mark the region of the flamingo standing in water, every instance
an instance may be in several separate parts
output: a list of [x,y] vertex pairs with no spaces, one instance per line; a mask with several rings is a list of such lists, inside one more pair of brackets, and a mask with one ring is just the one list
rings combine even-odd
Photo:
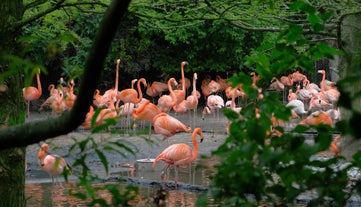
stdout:
[[[154,104],[149,101],[150,100],[146,100],[141,104],[140,104],[138,108],[134,108],[132,112],[132,114],[133,118],[137,120],[148,121],[152,122],[153,118],[157,115],[161,113],[160,109]],[[151,129],[151,124],[150,122],[149,129],[149,135],[150,137]]]
[[47,154],[49,148],[48,144],[44,143],[40,148],[38,154],[39,163],[42,170],[46,172],[51,176],[52,180],[53,183],[54,181],[54,176],[58,176],[64,172],[68,172],[72,170],[71,169],[70,166],[66,163],[65,159],[57,155],[53,154]]
[[26,87],[25,86],[22,90],[24,100],[27,102],[27,117],[29,117],[30,113],[30,101],[38,100],[41,96],[42,94],[42,90],[40,78],[40,70],[39,68],[37,74],[36,72],[37,87],[30,86]]
[[168,147],[161,153],[157,156],[152,165],[153,169],[155,167],[158,161],[162,160],[165,164],[165,165],[162,170],[161,178],[162,180],[164,179],[165,171],[167,171],[170,166],[174,166],[175,174],[175,179],[174,177],[175,184],[177,187],[178,177],[178,170],[179,166],[184,165],[189,165],[195,161],[198,155],[198,151],[197,134],[200,138],[200,142],[202,142],[204,138],[204,136],[201,128],[195,128],[192,134],[192,139],[193,147],[194,149],[192,151],[192,147],[184,143],[174,144]]
[[182,86],[182,89],[178,90],[180,89],[174,90],[174,91],[177,100],[176,105],[180,104],[185,98],[186,96],[186,87],[184,71],[184,66],[188,64],[188,62],[187,61],[183,61],[182,63],[181,61],[181,68],[182,84],[181,82]]
[[174,78],[170,78],[168,81],[167,86],[168,84],[168,89],[170,93],[170,95],[163,95],[158,99],[158,103],[157,105],[162,112],[169,112],[170,109],[175,105],[176,105],[177,101],[176,95],[173,90],[172,88],[172,84],[176,85],[178,84]]
[[153,120],[153,124],[155,133],[163,135],[163,140],[165,140],[172,136],[178,132],[183,132],[181,131],[187,132],[191,132],[191,128],[187,126],[183,123],[182,122],[166,113],[162,112],[154,117]]

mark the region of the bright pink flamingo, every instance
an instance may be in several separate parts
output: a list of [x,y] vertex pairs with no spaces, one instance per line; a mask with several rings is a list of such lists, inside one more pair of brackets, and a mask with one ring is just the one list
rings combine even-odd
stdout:
[[42,90],[40,78],[40,70],[39,68],[37,74],[36,72],[37,87],[30,86],[26,87],[25,86],[22,90],[24,100],[27,102],[27,117],[29,117],[30,113],[30,102],[36,100],[37,100],[41,97],[42,93]]
[[155,133],[163,135],[163,140],[165,140],[170,137],[179,132],[191,132],[191,128],[182,123],[182,122],[166,113],[162,112],[154,117],[153,120],[153,124]]
[[171,145],[168,147],[161,153],[157,156],[152,165],[153,169],[156,166],[157,162],[161,160],[165,163],[165,165],[162,170],[161,179],[164,180],[165,171],[167,171],[170,166],[174,166],[175,172],[175,184],[177,187],[178,177],[178,170],[179,166],[184,165],[189,165],[194,162],[197,158],[198,154],[198,151],[197,134],[200,138],[200,142],[202,142],[204,138],[204,136],[201,128],[195,128],[192,134],[192,141],[194,150],[191,146],[183,143],[175,144]]
[[54,182],[54,176],[58,176],[64,172],[68,172],[72,170],[71,169],[70,166],[66,163],[65,159],[60,157],[60,156],[53,154],[49,155],[48,153],[47,155],[49,149],[48,144],[44,143],[40,148],[38,154],[39,163],[42,170],[48,173],[51,177],[53,182]]
[[168,81],[168,89],[170,93],[170,95],[162,95],[158,100],[158,101],[157,105],[162,112],[169,112],[170,109],[177,103],[177,99],[173,89],[172,88],[172,84],[176,85],[178,84],[174,78],[170,78]]
[[182,84],[182,89],[178,90],[179,89],[175,90],[174,89],[174,93],[176,96],[177,101],[176,104],[179,104],[185,99],[186,95],[186,90],[185,86],[186,87],[184,71],[184,66],[188,64],[188,62],[184,61],[182,62],[181,63],[181,68]]
[[141,78],[137,83],[137,91],[134,89],[130,89],[132,88],[125,89],[117,93],[117,100],[121,101],[125,103],[132,103],[136,104],[142,101],[143,96],[141,88],[141,82],[146,88],[146,82],[145,78]]

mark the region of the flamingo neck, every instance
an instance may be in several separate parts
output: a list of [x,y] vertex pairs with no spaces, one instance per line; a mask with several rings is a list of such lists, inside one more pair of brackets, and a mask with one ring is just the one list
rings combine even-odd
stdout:
[[194,74],[193,81],[193,88],[192,95],[196,96],[196,77]]
[[115,85],[115,91],[118,91],[118,86],[119,72],[119,67],[120,61],[117,61],[116,66],[116,70]]
[[192,137],[193,148],[192,155],[192,162],[197,158],[198,154],[198,145],[196,137],[200,134],[200,131],[197,129],[193,132]]
[[41,81],[40,80],[40,75],[38,72],[36,75],[37,82],[37,86],[39,94],[40,97],[42,93]]
[[172,99],[172,102],[169,104],[172,106],[176,105],[177,101],[177,99],[176,95],[173,90],[171,84],[172,81],[170,79],[168,82],[168,88],[170,92],[170,95]]
[[182,82],[182,91],[185,91],[185,80],[184,69],[184,65],[182,62],[181,66],[181,70]]
[[139,94],[137,101],[136,99],[136,103],[138,103],[142,100],[143,96],[141,88],[140,83],[144,81],[140,80],[139,80],[137,84],[138,96]]

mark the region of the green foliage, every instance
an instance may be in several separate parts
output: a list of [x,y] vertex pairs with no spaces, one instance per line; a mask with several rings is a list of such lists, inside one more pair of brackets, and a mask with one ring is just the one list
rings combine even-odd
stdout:
[[[263,202],[268,202],[273,204],[290,205],[295,201],[296,197],[311,190],[317,192],[317,198],[311,198],[309,205],[316,206],[324,205],[327,199],[331,198],[333,207],[345,205],[346,199],[350,196],[346,190],[349,183],[347,172],[352,166],[341,169],[336,168],[343,157],[324,160],[315,159],[316,154],[329,148],[334,131],[331,127],[322,125],[316,127],[298,126],[288,132],[281,127],[276,128],[283,132],[281,136],[272,137],[269,132],[272,128],[271,117],[283,120],[289,120],[290,112],[281,102],[278,96],[268,92],[264,92],[264,99],[258,99],[258,93],[253,87],[249,76],[241,72],[230,79],[234,87],[241,82],[250,103],[243,107],[238,117],[234,112],[224,110],[225,114],[231,122],[230,129],[230,134],[225,143],[218,148],[213,154],[222,158],[222,162],[216,167],[217,171],[212,180],[212,196],[220,206],[258,206]],[[272,77],[278,77],[283,73],[296,68],[310,72],[314,71],[313,62],[320,59],[343,53],[323,43],[314,43],[304,36],[303,28],[291,23],[285,30],[281,31],[273,47],[261,47],[254,51],[247,59],[246,65],[260,75],[263,80],[257,84],[261,87],[263,83],[268,83]],[[302,1],[297,1],[291,8],[306,13],[314,31],[319,32],[323,27],[324,16],[320,16],[314,7]],[[360,118],[359,113],[354,112],[352,117],[347,125],[351,126],[343,129],[342,133],[350,132],[350,128],[356,127],[356,119]],[[310,145],[306,143],[305,132],[315,132],[314,144]],[[351,97],[346,97],[344,105],[350,107]],[[353,131],[353,135],[359,136],[359,132]],[[341,83],[347,84],[347,80]]]

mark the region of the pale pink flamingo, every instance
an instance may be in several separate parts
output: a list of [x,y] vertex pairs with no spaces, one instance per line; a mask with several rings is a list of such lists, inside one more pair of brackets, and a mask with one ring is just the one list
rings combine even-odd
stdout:
[[177,133],[180,132],[190,132],[191,128],[187,126],[180,121],[174,117],[169,115],[169,114],[162,112],[154,117],[153,120],[153,124],[155,133],[163,135],[163,140],[165,140]]
[[99,107],[103,106],[110,101],[111,101],[111,97],[117,97],[118,91],[118,83],[119,75],[120,59],[117,59],[116,64],[116,71],[115,80],[115,84],[114,88],[108,90],[104,92],[104,93],[101,98]]
[[305,110],[304,103],[301,101],[296,99],[294,100],[293,100],[286,104],[286,107],[290,107],[292,111],[293,111],[298,115],[302,115],[300,116],[307,114],[307,111]]
[[289,89],[288,96],[288,100],[287,98],[288,102],[289,102],[293,100],[296,100],[297,98],[297,94],[292,91],[292,89]]
[[202,114],[202,119],[204,119],[205,115],[208,114],[214,113],[216,110],[217,115],[217,119],[219,119],[219,109],[223,108],[224,106],[224,101],[222,97],[218,95],[211,95],[207,97],[207,106],[204,107]]
[[175,144],[171,145],[168,147],[161,153],[156,157],[152,165],[153,169],[154,168],[159,160],[163,161],[165,165],[164,166],[161,173],[161,179],[164,180],[165,171],[167,171],[170,166],[174,166],[175,173],[174,182],[175,180],[175,184],[177,187],[178,177],[178,170],[179,166],[184,165],[189,165],[194,162],[197,158],[198,154],[198,151],[197,134],[200,138],[200,142],[202,142],[204,138],[204,136],[201,128],[196,128],[193,130],[192,137],[193,149],[192,151],[192,147],[186,144],[182,143]]
[[58,176],[62,174],[63,173],[68,174],[71,170],[70,166],[66,163],[65,159],[57,155],[53,154],[47,154],[49,148],[48,144],[44,143],[40,148],[38,154],[39,164],[42,170],[48,173],[51,177],[53,182],[54,182],[54,176]]
[[170,93],[169,95],[162,95],[158,100],[158,101],[157,105],[162,112],[169,112],[170,109],[175,105],[176,105],[177,101],[176,95],[174,92],[173,87],[172,89],[172,84],[175,85],[177,85],[178,84],[174,78],[170,78],[168,81],[167,86],[168,84],[168,89]]
[[319,71],[317,72],[322,74],[321,87],[321,93],[325,100],[326,100],[334,106],[338,100],[339,99],[340,93],[336,88],[330,88],[327,90],[325,90],[325,70],[317,70]]
[[23,97],[27,104],[27,117],[29,117],[30,113],[30,102],[33,101],[37,100],[41,97],[42,93],[42,88],[40,78],[40,70],[39,68],[36,74],[37,86],[37,87],[30,86],[22,88]]
[[281,92],[283,92],[285,87],[283,83],[275,77],[273,77],[271,81],[271,83],[268,87],[267,90]]
[[198,78],[197,73],[194,73],[193,76],[192,88],[192,92],[191,95],[188,96],[185,101],[185,105],[188,111],[189,110],[193,110],[193,124],[195,121],[195,119],[197,115],[198,102],[199,96],[199,91],[197,94],[196,83]]

